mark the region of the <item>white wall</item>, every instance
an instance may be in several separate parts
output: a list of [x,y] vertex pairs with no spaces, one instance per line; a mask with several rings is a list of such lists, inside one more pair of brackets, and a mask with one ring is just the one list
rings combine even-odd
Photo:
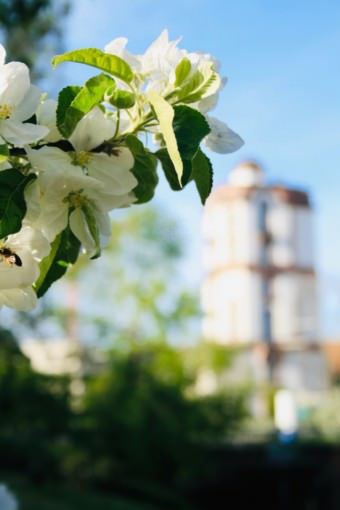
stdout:
[[222,343],[246,343],[260,341],[262,336],[261,310],[262,306],[261,287],[261,279],[258,274],[247,270],[233,270],[231,271],[226,271],[206,281],[202,289],[202,300],[203,308],[206,313],[203,326],[204,334],[208,339],[212,338]]
[[272,312],[272,331],[273,337],[276,341],[281,343],[304,340],[309,341],[316,341],[318,334],[318,320],[315,281],[312,275],[299,275],[292,273],[287,273],[278,275],[272,279],[271,286]]

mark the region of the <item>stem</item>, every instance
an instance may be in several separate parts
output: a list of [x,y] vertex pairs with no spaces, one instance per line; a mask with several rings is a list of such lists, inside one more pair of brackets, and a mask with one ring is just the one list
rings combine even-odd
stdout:
[[[44,144],[37,144],[35,148],[39,149],[45,146],[51,147],[55,147],[59,148],[65,152],[75,151],[71,143],[66,140],[61,140],[57,142],[51,142]],[[24,149],[22,148],[18,148],[14,147],[9,149],[10,153],[10,156],[25,156],[27,155]]]
[[115,132],[113,137],[111,138],[115,139],[118,134],[120,126],[120,109],[118,109],[117,112],[117,119]]

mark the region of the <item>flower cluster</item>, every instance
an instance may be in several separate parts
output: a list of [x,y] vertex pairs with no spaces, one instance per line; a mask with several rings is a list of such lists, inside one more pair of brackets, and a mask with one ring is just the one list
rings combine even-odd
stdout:
[[[102,50],[91,48],[73,51],[54,57],[52,64],[56,66],[66,61],[89,65],[101,71],[80,86],[68,86],[61,90],[57,101],[50,99],[30,83],[29,71],[25,64],[18,62],[5,63],[6,51],[0,45],[0,304],[22,310],[30,310],[55,280],[63,276],[69,265],[75,263],[81,250],[91,258],[97,258],[111,233],[109,211],[151,200],[158,182],[157,167],[159,162],[172,189],[179,190],[194,180],[203,204],[211,191],[213,167],[201,148],[201,142],[214,152],[227,153],[237,150],[244,141],[225,124],[207,113],[215,107],[225,80],[219,74],[218,63],[208,54],[190,53],[178,47],[178,41],[169,41],[167,31],[163,32],[142,55],[133,55],[126,49],[127,41],[124,37],[113,40]],[[149,132],[157,149],[153,152],[144,144]]]

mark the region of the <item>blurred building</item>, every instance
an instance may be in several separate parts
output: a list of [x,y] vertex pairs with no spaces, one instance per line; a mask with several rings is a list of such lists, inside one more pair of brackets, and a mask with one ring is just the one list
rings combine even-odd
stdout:
[[312,342],[318,339],[317,298],[314,259],[313,213],[307,192],[286,187],[266,184],[264,174],[259,166],[251,162],[244,162],[231,172],[228,184],[217,189],[207,201],[204,216],[204,261],[207,274],[202,293],[205,316],[203,327],[205,336],[224,344],[235,343],[247,344],[260,341],[284,344],[295,342]]
[[300,401],[313,403],[328,385],[328,368],[325,356],[319,347],[317,283],[315,269],[314,248],[313,210],[308,192],[286,186],[267,183],[263,170],[256,163],[247,161],[239,165],[231,171],[228,183],[212,192],[205,207],[203,221],[205,279],[202,287],[203,333],[205,338],[228,346],[243,347],[230,377],[247,378],[258,383],[270,380],[276,385],[292,391]]
[[81,360],[83,349],[79,344],[69,342],[67,339],[62,338],[45,341],[34,339],[25,339],[21,344],[21,350],[30,360],[33,369],[38,372],[51,375],[68,375],[73,376],[77,375],[81,372],[82,366]]
[[21,342],[20,346],[23,353],[29,358],[33,370],[44,374],[56,376],[68,376],[70,379],[70,390],[73,395],[80,395],[84,390],[83,378],[88,375],[100,372],[107,363],[105,353],[99,350],[91,348],[74,341],[67,338],[54,338],[47,340],[40,340],[27,338]]

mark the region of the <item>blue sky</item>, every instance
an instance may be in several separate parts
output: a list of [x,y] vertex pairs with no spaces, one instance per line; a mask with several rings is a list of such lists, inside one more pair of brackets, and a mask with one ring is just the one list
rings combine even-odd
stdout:
[[[313,0],[305,1],[239,0],[235,2],[224,0],[157,0],[74,0],[73,10],[67,22],[66,50],[88,47],[102,47],[114,37],[128,36],[130,52],[142,53],[164,28],[168,28],[171,40],[183,36],[180,46],[190,51],[202,51],[211,53],[221,61],[221,73],[229,78],[214,115],[229,124],[245,141],[244,148],[232,155],[210,155],[215,169],[215,185],[224,183],[232,166],[245,159],[254,159],[264,166],[269,180],[283,182],[307,189],[311,194],[315,209],[317,265],[320,275],[321,326],[323,335],[329,337],[340,336],[340,64],[340,2],[328,0],[322,2]],[[156,200],[168,206],[190,234],[188,277],[197,281],[201,274],[200,257],[200,223],[202,208],[194,189],[187,188],[181,193],[170,192],[162,183]],[[82,75],[79,66],[66,64],[65,71],[68,80],[77,83]]]

